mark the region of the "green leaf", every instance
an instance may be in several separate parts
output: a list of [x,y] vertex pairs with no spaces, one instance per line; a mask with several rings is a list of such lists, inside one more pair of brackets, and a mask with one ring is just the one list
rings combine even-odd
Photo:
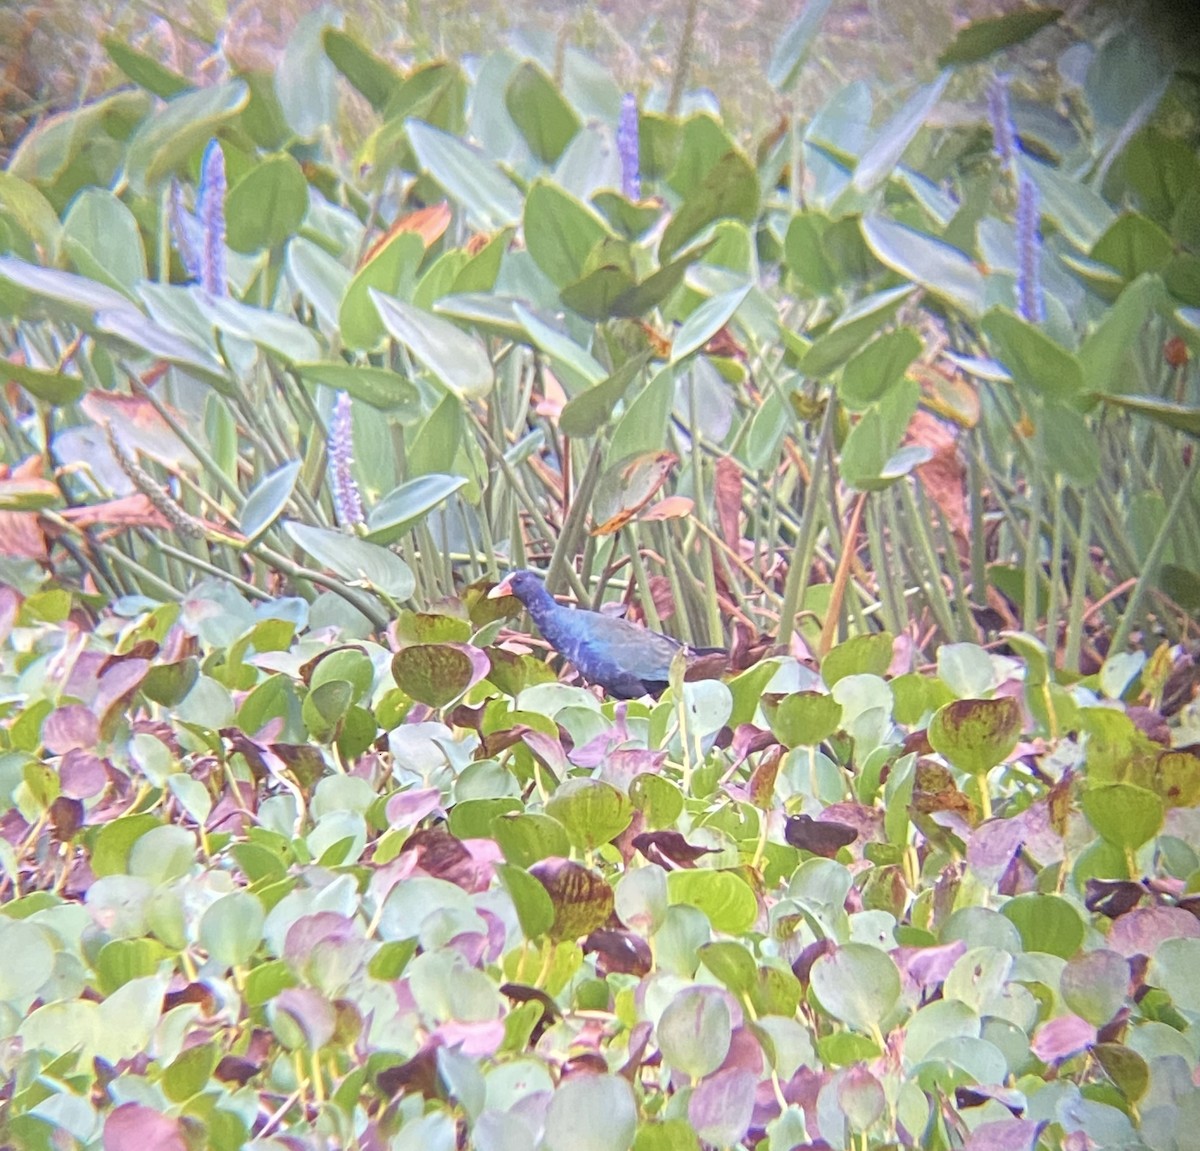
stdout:
[[101,42],[112,61],[136,84],[154,95],[167,100],[192,86],[185,77],[163,65],[153,57],[136,49],[114,36],[104,36]]
[[1152,791],[1127,783],[1092,785],[1085,789],[1081,799],[1081,808],[1088,821],[1104,839],[1125,851],[1135,851],[1156,836],[1162,828],[1165,814],[1163,800]]
[[1084,376],[1078,358],[1055,341],[1039,328],[1003,309],[993,307],[983,318],[983,328],[996,355],[1019,385],[1029,388],[1039,395],[1068,400],[1083,390]]
[[242,966],[253,956],[261,942],[265,915],[262,903],[256,896],[246,891],[234,891],[222,896],[209,906],[200,917],[198,929],[199,943],[208,953],[210,960],[222,969]]
[[731,935],[739,935],[749,930],[757,917],[757,903],[754,893],[745,880],[733,872],[704,869],[671,871],[667,876],[670,903],[689,905],[705,913],[715,930]]
[[290,500],[302,467],[302,461],[290,461],[263,478],[248,496],[242,510],[240,528],[247,541],[246,546],[253,546],[278,518]]
[[412,382],[389,369],[320,361],[294,365],[294,370],[307,382],[324,385],[337,391],[344,391],[354,398],[383,411],[392,412],[401,423],[411,423],[418,419],[422,410],[420,394]]
[[405,646],[392,657],[392,676],[400,688],[410,697],[431,707],[442,707],[456,699],[486,676],[490,666],[484,652],[465,644],[443,643],[426,643]]
[[1140,277],[1124,288],[1113,305],[1105,309],[1098,323],[1079,348],[1078,357],[1088,392],[1104,394],[1124,392],[1136,375],[1133,365],[1139,338],[1146,325],[1167,301],[1162,282],[1157,276],[1146,275]]
[[682,248],[686,242],[715,220],[728,217],[753,223],[758,212],[759,198],[758,177],[752,164],[740,150],[730,149],[711,167],[697,186],[690,187],[684,201],[664,230],[659,249],[660,259],[667,260]]
[[496,873],[513,902],[521,929],[527,940],[535,940],[545,935],[554,923],[555,910],[547,889],[524,869],[508,863],[497,863]]
[[1072,405],[1055,401],[1047,401],[1037,416],[1041,434],[1041,448],[1052,472],[1063,477],[1080,488],[1087,487],[1096,482],[1101,468],[1099,443],[1086,418]]
[[628,1151],[633,1146],[638,1124],[638,1112],[632,1088],[627,1080],[617,1075],[603,1074],[563,1079],[557,1087],[546,1111],[541,1145],[545,1151]]
[[563,782],[545,804],[545,814],[557,820],[566,830],[572,844],[580,850],[591,851],[615,838],[628,827],[632,816],[632,807],[628,798],[610,784],[600,780],[571,778]]
[[944,91],[951,74],[944,70],[935,82],[919,88],[887,123],[861,157],[853,175],[852,186],[861,194],[868,193],[889,177],[906,149],[923,125]]
[[346,290],[338,310],[338,324],[343,339],[348,346],[362,350],[373,350],[386,335],[386,327],[371,294],[374,290],[392,297],[410,294],[426,250],[424,240],[416,232],[400,232],[390,238],[376,254],[355,273]]
[[467,479],[462,476],[439,474],[425,474],[401,484],[378,503],[369,514],[367,539],[373,543],[384,545],[394,543],[427,517],[429,513],[466,485]]
[[284,528],[295,542],[319,563],[343,578],[352,581],[365,580],[395,601],[410,599],[415,588],[415,579],[407,564],[397,555],[387,549],[341,532],[286,520]]
[[711,297],[693,311],[682,324],[674,339],[671,352],[671,363],[676,364],[703,346],[731,319],[750,291],[750,283],[730,291]]
[[505,104],[513,121],[523,135],[531,150],[544,164],[554,164],[582,125],[578,115],[543,69],[533,61],[526,61],[516,69],[505,91]]
[[1077,953],[1084,940],[1085,924],[1076,906],[1061,896],[1032,892],[1009,899],[1001,909],[1001,913],[1018,928],[1025,951],[1044,952],[1068,960]]
[[1114,269],[1128,282],[1146,273],[1160,272],[1172,256],[1173,244],[1170,236],[1159,225],[1136,213],[1128,212],[1121,215],[1096,242],[1089,254],[1091,259]]
[[968,256],[956,248],[934,237],[878,216],[863,216],[860,226],[867,245],[878,260],[931,292],[973,319],[979,317],[984,309],[984,281],[982,275]]
[[901,989],[899,970],[886,952],[866,944],[848,943],[818,957],[811,969],[811,987],[821,1005],[830,1015],[858,1031],[873,1035],[880,1030],[882,1022],[898,1003]]
[[508,862],[518,867],[528,867],[539,860],[554,856],[565,857],[570,853],[570,841],[564,826],[551,816],[540,813],[513,812],[496,816],[491,822],[491,834]]
[[83,393],[84,381],[80,378],[49,370],[36,369],[5,362],[0,369],[0,380],[13,381],[40,400],[53,406],[73,404]]
[[333,124],[337,108],[336,69],[325,52],[323,38],[326,28],[340,24],[342,16],[331,7],[322,6],[300,17],[274,70],[274,87],[276,96],[286,122],[294,134],[305,140],[312,140],[325,127]]
[[815,692],[794,692],[775,704],[771,704],[764,698],[762,705],[772,731],[784,746],[790,749],[800,747],[815,747],[837,731],[841,723],[842,707],[831,695]]
[[601,383],[607,376],[605,369],[584,349],[522,304],[516,302],[513,306],[513,312],[522,325],[530,341],[553,360],[560,375],[566,377],[569,391],[577,392],[587,387]]
[[337,28],[325,27],[322,38],[325,52],[338,70],[368,101],[377,112],[382,112],[401,86],[404,78],[388,62],[371,51],[351,35]]
[[899,307],[916,290],[910,285],[904,285],[865,297],[844,312],[833,325],[815,340],[802,359],[801,368],[807,376],[823,377],[845,362],[890,321]]
[[809,54],[822,23],[831,5],[831,0],[807,0],[800,14],[791,24],[778,43],[767,70],[767,80],[772,87],[779,91],[792,86]]
[[524,207],[524,232],[527,249],[538,266],[560,289],[582,277],[587,256],[599,242],[612,235],[603,221],[592,209],[551,182],[541,179],[534,183],[527,194]]
[[892,663],[894,639],[887,631],[853,637],[832,648],[822,660],[820,668],[822,679],[830,689],[839,681],[849,675],[867,674],[883,677]]
[[63,223],[60,243],[80,273],[131,295],[133,288],[146,277],[147,272],[140,230],[133,214],[116,196],[106,189],[88,187],[77,196]]
[[298,230],[308,210],[309,188],[299,164],[290,154],[282,154],[267,158],[247,171],[230,189],[225,204],[228,245],[237,252],[250,253],[279,246]]
[[489,231],[518,223],[522,214],[522,199],[516,188],[496,165],[466,143],[419,120],[407,120],[406,130],[421,167],[455,200],[463,206],[482,230]]
[[676,993],[660,1016],[656,1029],[657,1042],[663,1058],[670,1067],[683,1073],[695,1081],[712,1073],[724,1062],[732,1040],[732,1021],[725,997],[715,989],[697,986],[684,988]]
[[1062,9],[1056,8],[1025,9],[997,17],[974,21],[959,30],[954,39],[938,59],[938,67],[949,67],[977,62],[1005,49],[1029,39],[1044,27],[1057,21],[1062,16]]
[[913,380],[906,377],[900,380],[876,403],[870,406],[851,430],[842,448],[840,464],[842,476],[845,482],[859,491],[879,490],[890,485],[930,458],[930,450],[922,445],[899,446],[920,400],[920,386]]
[[176,95],[141,125],[130,141],[125,162],[126,177],[136,193],[146,195],[153,191],[163,179],[177,171],[245,108],[249,99],[249,87],[239,79]]
[[449,390],[462,399],[477,399],[487,394],[493,386],[493,368],[486,348],[480,340],[464,332],[451,322],[371,289],[370,294],[389,333],[408,347],[414,357]]
[[50,257],[57,249],[60,227],[58,216],[49,202],[39,190],[10,172],[0,172],[0,217],[7,215]]
[[956,767],[973,775],[982,776],[1012,753],[1020,737],[1022,722],[1020,702],[1010,696],[991,699],[960,699],[945,705],[936,712],[928,728],[929,742],[936,751]]
[[559,417],[559,428],[563,435],[574,437],[586,437],[594,434],[609,420],[616,405],[624,396],[630,385],[649,362],[652,353],[644,352],[628,360],[605,380],[581,393],[566,404]]
[[922,346],[920,338],[912,328],[903,327],[879,336],[849,360],[845,366],[838,384],[838,395],[848,407],[861,410],[879,399],[902,378],[911,364],[921,354]]

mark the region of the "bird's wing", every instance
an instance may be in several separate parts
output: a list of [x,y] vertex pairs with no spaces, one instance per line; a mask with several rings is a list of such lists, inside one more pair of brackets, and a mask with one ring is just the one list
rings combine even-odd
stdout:
[[602,663],[616,667],[631,676],[646,680],[666,680],[673,656],[684,646],[672,638],[617,618],[589,612],[575,612],[574,615],[585,617],[580,622],[580,631],[575,654],[565,653],[587,677],[589,665]]

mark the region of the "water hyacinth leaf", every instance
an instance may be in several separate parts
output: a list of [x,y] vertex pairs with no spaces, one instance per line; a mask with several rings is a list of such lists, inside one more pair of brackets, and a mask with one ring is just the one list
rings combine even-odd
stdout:
[[694,1080],[700,1079],[719,1068],[724,1061],[732,1039],[732,1019],[725,996],[714,988],[690,987],[677,993],[660,1016],[656,1029],[657,1042],[664,1059],[672,1068],[682,1072]]
[[553,165],[582,125],[578,115],[543,69],[533,61],[525,61],[515,71],[505,90],[505,105],[531,150],[544,163]]
[[934,237],[878,216],[864,216],[861,222],[862,233],[871,251],[880,262],[928,290],[972,319],[978,318],[984,312],[984,278],[968,256],[956,248]]
[[538,861],[529,868],[529,874],[544,887],[549,896],[554,912],[553,922],[548,929],[551,938],[558,940],[574,940],[586,936],[604,925],[611,915],[614,905],[614,893],[607,881],[597,873],[571,860],[559,857],[550,857]]
[[804,64],[833,0],[810,0],[803,8],[800,14],[791,24],[778,43],[767,70],[767,78],[770,85],[778,91],[791,87]]
[[312,363],[301,363],[293,367],[305,382],[323,385],[337,391],[345,391],[352,397],[381,410],[391,412],[403,423],[415,422],[421,415],[421,401],[419,391],[411,381],[389,369],[320,361]]
[[751,927],[758,915],[757,902],[753,891],[743,878],[731,872],[695,869],[674,871],[668,874],[668,891],[672,905],[687,905],[702,911],[716,930],[732,935],[741,934]]
[[302,466],[301,461],[290,461],[265,477],[248,496],[242,510],[240,529],[246,538],[247,546],[252,546],[280,516],[291,497]]
[[499,863],[496,867],[496,873],[513,902],[522,932],[528,941],[540,938],[550,931],[555,919],[555,909],[547,888],[526,870],[511,864]]
[[753,956],[741,943],[730,940],[712,942],[703,946],[698,953],[702,963],[729,991],[736,995],[748,994],[757,984],[758,969]]
[[497,166],[468,144],[419,120],[407,120],[406,129],[411,144],[421,166],[449,195],[466,209],[478,227],[485,231],[491,231],[518,223],[522,214],[522,200],[519,192]]
[[466,644],[415,644],[403,648],[392,657],[392,673],[397,685],[412,698],[433,707],[442,707],[458,697],[486,676],[490,668],[485,652]]
[[1078,358],[1035,326],[1002,309],[991,309],[983,319],[983,328],[997,356],[1018,384],[1029,388],[1039,395],[1064,399],[1077,395],[1084,387],[1083,371]]
[[628,826],[632,817],[632,807],[628,798],[609,783],[594,779],[569,779],[560,785],[545,805],[545,813],[559,822],[566,830],[572,844],[580,850],[591,851],[615,838]]
[[888,953],[866,944],[848,943],[818,957],[812,967],[810,977],[813,990],[823,1008],[835,1018],[858,1031],[877,1035],[883,1021],[899,1001],[901,986],[899,972]]
[[206,950],[211,961],[223,969],[242,966],[250,959],[261,944],[265,913],[262,903],[256,896],[246,891],[234,891],[222,896],[205,910],[199,921],[198,932],[200,945]]
[[933,748],[954,766],[973,775],[983,775],[1005,759],[1015,749],[1021,733],[1022,719],[1020,703],[1011,696],[994,699],[970,699],[953,701],[936,711],[928,729],[928,738]]
[[384,545],[394,543],[423,520],[436,508],[441,505],[468,482],[464,476],[429,474],[410,480],[396,488],[379,502],[368,515],[366,540]]
[[1060,991],[1069,1009],[1096,1027],[1102,1027],[1112,1019],[1124,1003],[1128,992],[1131,972],[1128,960],[1115,952],[1103,949],[1084,952],[1070,959],[1064,968],[1060,980]]
[[480,340],[462,331],[454,323],[371,289],[370,294],[389,333],[408,347],[417,360],[449,390],[462,399],[476,399],[488,394],[493,384],[493,368],[486,348]]
[[923,125],[940,98],[950,78],[949,71],[943,71],[935,81],[918,89],[886,124],[878,136],[862,155],[855,169],[852,181],[853,187],[860,193],[870,192],[890,175],[906,149]]
[[570,850],[570,841],[566,830],[560,822],[551,816],[540,813],[513,812],[496,816],[491,823],[491,834],[510,864],[526,868],[540,860],[553,856],[566,857]]
[[795,692],[774,703],[767,697],[762,698],[762,706],[773,733],[786,748],[815,747],[839,729],[841,723],[842,707],[831,695],[815,692]]
[[54,967],[54,947],[51,936],[42,928],[26,921],[10,919],[0,925],[0,945],[8,958],[0,971],[0,1001],[19,1002],[35,995],[39,988],[51,977]]
[[750,291],[751,284],[746,285],[712,297],[699,306],[682,324],[673,341],[671,352],[671,361],[674,365],[703,346],[730,321]]
[[633,804],[642,814],[647,827],[652,830],[668,827],[674,824],[684,806],[683,792],[674,782],[661,776],[648,773],[636,775],[629,785],[629,795]]
[[157,111],[145,120],[130,140],[125,160],[125,176],[138,194],[147,194],[165,177],[180,169],[190,157],[216,135],[219,129],[238,116],[248,103],[250,94],[248,86],[241,79],[181,93],[169,100]]
[[225,202],[226,231],[228,245],[236,252],[249,253],[280,246],[298,230],[308,210],[308,185],[298,162],[287,153],[265,159],[245,173],[230,189]]
[[1016,11],[1002,16],[976,20],[960,29],[951,43],[938,58],[938,65],[943,68],[974,63],[1031,38],[1044,27],[1057,21],[1063,13],[1063,9],[1050,7]]
[[1013,922],[1020,933],[1025,950],[1045,952],[1068,960],[1077,953],[1084,939],[1085,927],[1083,920],[1075,905],[1061,896],[1032,892],[1012,897],[1001,909],[1001,913]]
[[395,601],[402,601],[410,598],[415,588],[415,578],[410,568],[400,557],[387,549],[334,530],[319,528],[294,521],[285,521],[284,527],[293,540],[311,557],[343,578],[352,581],[365,581]]
[[830,689],[840,680],[849,675],[867,674],[883,677],[892,663],[894,639],[890,633],[880,632],[867,635],[853,637],[837,645],[826,654],[821,663],[821,678]]
[[1131,1047],[1114,1043],[1095,1043],[1089,1049],[1105,1072],[1126,1098],[1135,1103],[1144,1096],[1151,1082],[1150,1068],[1145,1058]]
[[547,1107],[542,1144],[546,1151],[628,1151],[633,1147],[638,1125],[638,1112],[632,1089],[627,1080],[619,1076],[604,1074],[573,1076],[560,1082]]
[[611,234],[596,212],[555,184],[543,179],[535,182],[528,192],[524,207],[524,233],[528,251],[539,268],[560,288],[577,281],[583,274],[588,256],[595,246]]
[[564,407],[559,417],[559,427],[564,435],[574,437],[590,436],[600,429],[610,418],[615,407],[652,357],[648,350],[629,359],[605,380],[574,397]]
[[1118,782],[1086,787],[1081,800],[1081,808],[1088,821],[1104,839],[1125,851],[1135,851],[1156,836],[1162,827],[1165,813],[1163,800],[1153,792],[1129,783]]
[[1182,1011],[1192,1013],[1200,1011],[1200,990],[1196,986],[1195,973],[1200,962],[1200,939],[1190,938],[1171,938],[1165,940],[1153,951],[1151,965],[1146,976],[1146,982],[1155,987],[1159,987],[1169,995],[1173,1004]]

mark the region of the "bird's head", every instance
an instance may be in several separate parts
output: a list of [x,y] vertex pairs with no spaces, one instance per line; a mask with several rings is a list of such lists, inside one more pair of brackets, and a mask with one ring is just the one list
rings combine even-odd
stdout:
[[538,596],[538,592],[544,592],[544,586],[540,577],[532,571],[522,569],[512,572],[507,576],[488,593],[488,598],[493,599],[511,595],[516,597],[524,603],[528,603],[530,598]]

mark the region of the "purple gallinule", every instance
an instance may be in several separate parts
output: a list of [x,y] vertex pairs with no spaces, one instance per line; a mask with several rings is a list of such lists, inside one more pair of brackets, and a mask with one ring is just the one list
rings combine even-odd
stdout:
[[489,593],[490,599],[512,594],[523,603],[544,637],[557,652],[572,663],[584,679],[600,686],[616,698],[629,699],[659,694],[667,687],[672,659],[682,650],[691,665],[698,657],[724,655],[720,648],[692,648],[671,637],[621,619],[593,611],[561,605],[548,593],[539,575],[527,570],[517,570],[509,575]]

